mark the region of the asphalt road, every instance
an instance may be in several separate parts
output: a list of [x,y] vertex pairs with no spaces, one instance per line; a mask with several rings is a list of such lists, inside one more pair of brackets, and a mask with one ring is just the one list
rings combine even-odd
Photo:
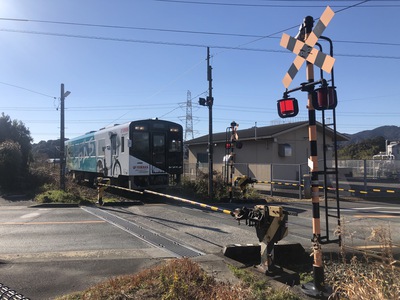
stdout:
[[[158,203],[139,205],[128,207],[113,207],[91,208],[95,211],[77,207],[30,207],[33,202],[16,199],[0,199],[0,283],[4,284],[32,299],[52,299],[59,295],[81,290],[116,275],[134,273],[169,258],[178,257],[174,252],[155,240],[159,236],[194,251],[200,256],[194,259],[220,254],[223,247],[230,244],[251,244],[258,243],[254,228],[246,226],[244,221],[239,225],[231,216],[197,206],[171,200],[169,204]],[[373,200],[341,203],[342,224],[344,224],[346,244],[356,248],[367,248],[379,251],[380,242],[368,240],[373,228],[390,228],[393,248],[398,255],[400,244],[400,234],[397,229],[400,222],[400,209],[397,203],[387,203],[377,200]],[[273,205],[282,205],[288,211],[297,212],[299,216],[289,216],[289,234],[281,243],[301,243],[306,250],[310,249],[312,232],[311,225],[311,202],[284,199],[279,203]],[[243,206],[253,207],[255,203],[225,203],[218,206],[230,210]],[[340,252],[337,244],[323,245],[323,251]],[[330,235],[334,238],[333,232],[336,228],[337,220],[329,219]],[[209,267],[215,271],[217,267],[217,261],[211,261]],[[101,211],[101,217],[94,214],[97,210]],[[135,229],[147,230],[138,234]],[[322,230],[326,223],[321,219]],[[323,217],[323,205],[321,205],[321,217]],[[112,216],[114,221],[107,219],[108,215]],[[154,237],[150,241],[146,235]]]

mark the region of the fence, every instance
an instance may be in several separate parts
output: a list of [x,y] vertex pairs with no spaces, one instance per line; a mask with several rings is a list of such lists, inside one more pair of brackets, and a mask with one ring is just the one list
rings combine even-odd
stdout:
[[338,166],[339,170],[342,170],[343,175],[348,175],[346,176],[356,178],[379,179],[391,179],[395,180],[400,178],[400,161],[394,160],[338,160]]
[[[400,161],[390,160],[338,160],[338,172],[339,186],[336,187],[336,181],[334,175],[327,175],[327,186],[329,187],[341,189],[341,194],[345,196],[351,196],[355,194],[355,191],[362,191],[365,196],[368,190],[377,191],[388,189],[390,190],[391,195],[399,195],[398,187],[400,176]],[[302,187],[304,175],[309,174],[309,169],[307,164],[266,164],[234,163],[234,177],[244,175],[256,179],[260,182],[265,182],[261,185],[255,187],[268,192],[272,195],[276,191],[298,194],[300,199],[302,196]],[[208,164],[184,164],[184,177],[195,180],[200,173],[208,173]],[[225,174],[225,164],[214,164],[214,170]],[[334,166],[334,161],[327,161],[327,166],[330,167]],[[319,161],[319,170],[323,170],[323,161]],[[321,185],[323,184],[323,178],[321,174],[319,178]],[[393,193],[393,189],[397,189],[397,193]],[[279,185],[274,183],[279,181]]]
[[21,294],[20,294],[8,287],[0,283],[0,299],[3,300],[29,300],[29,298],[27,298]]
[[[278,164],[262,164],[240,163],[234,163],[233,168],[234,173],[232,177],[241,176],[245,176],[256,179],[262,183],[257,185],[257,189],[267,192],[269,192],[272,196],[274,191],[283,190],[286,192],[299,194],[301,198],[301,187],[303,175],[308,173],[307,165],[290,164],[292,165]],[[184,177],[188,178],[191,180],[196,180],[200,174],[208,174],[208,164],[203,164],[184,164]],[[214,170],[220,172],[224,175],[226,182],[230,182],[227,173],[224,168],[231,168],[231,165],[219,164],[214,164]],[[292,185],[277,185],[270,183],[275,181],[284,182],[294,184]]]

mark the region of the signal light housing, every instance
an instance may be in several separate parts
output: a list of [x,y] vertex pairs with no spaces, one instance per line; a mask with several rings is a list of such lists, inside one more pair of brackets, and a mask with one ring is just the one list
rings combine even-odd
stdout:
[[243,147],[243,143],[240,141],[234,141],[230,142],[226,142],[225,145],[225,149],[235,149],[233,148],[241,149]]
[[209,107],[213,106],[213,101],[214,101],[213,97],[209,97],[205,98],[199,98],[199,105],[204,106],[209,106]]
[[282,118],[295,117],[298,113],[299,112],[298,103],[297,99],[293,98],[283,98],[285,99],[278,100],[277,103],[278,115]]
[[337,104],[337,96],[336,92],[335,87],[327,86],[323,86],[322,88],[316,89],[314,95],[313,93],[312,102],[313,107],[317,110],[321,110],[332,109],[336,108]]

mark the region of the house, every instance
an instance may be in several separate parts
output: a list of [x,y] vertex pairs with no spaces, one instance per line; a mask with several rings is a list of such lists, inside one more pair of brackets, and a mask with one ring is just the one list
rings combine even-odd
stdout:
[[[213,170],[224,173],[228,165],[226,157],[232,154],[235,168],[235,175],[246,175],[261,181],[281,180],[298,182],[304,174],[308,173],[308,159],[310,155],[310,144],[308,136],[308,121],[304,121],[261,127],[254,127],[237,131],[238,139],[242,144],[241,149],[234,147],[230,149],[226,149],[226,144],[230,142],[231,134],[230,126],[227,131],[213,134]],[[188,158],[185,171],[186,175],[195,175],[199,169],[207,173],[208,167],[208,134],[188,141],[185,143],[188,150]],[[334,152],[334,131],[329,127],[325,127],[325,140],[326,160],[332,160]],[[319,161],[323,160],[323,125],[317,122],[317,143],[318,147],[317,151]],[[337,141],[347,141],[347,137],[337,132]]]

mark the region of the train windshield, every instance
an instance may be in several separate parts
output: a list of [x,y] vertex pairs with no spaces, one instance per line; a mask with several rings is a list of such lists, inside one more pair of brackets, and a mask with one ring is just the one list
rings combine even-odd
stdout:
[[133,132],[132,135],[132,145],[131,150],[135,157],[148,162],[150,158],[150,149],[149,136],[149,132]]

